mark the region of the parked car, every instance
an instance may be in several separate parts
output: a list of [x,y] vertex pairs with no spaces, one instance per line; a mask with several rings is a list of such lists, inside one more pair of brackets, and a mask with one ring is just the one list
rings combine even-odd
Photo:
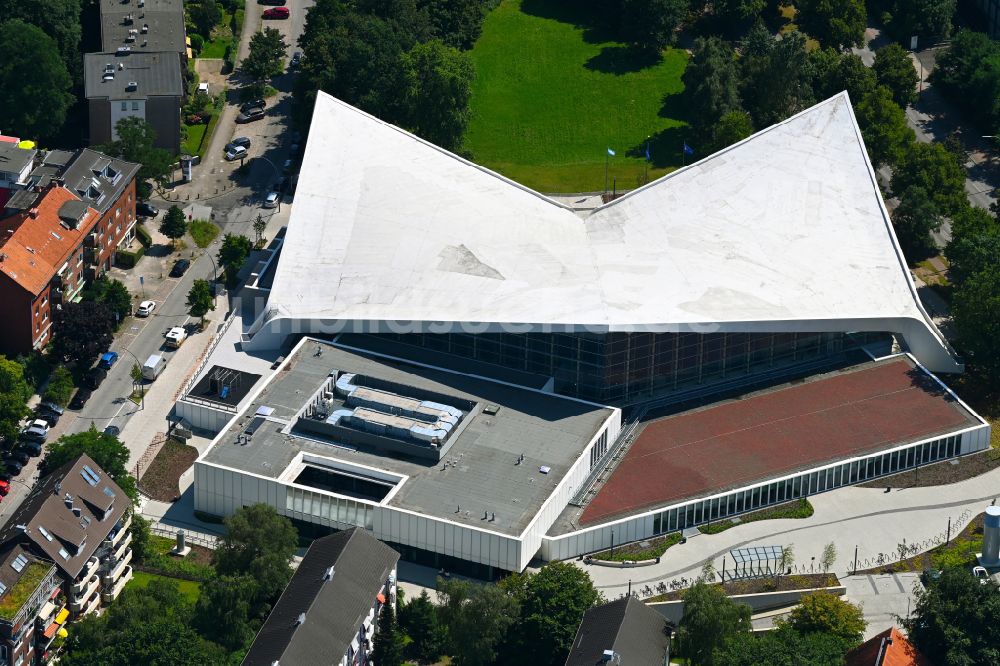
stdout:
[[22,452],[30,457],[37,457],[41,455],[42,451],[42,446],[40,442],[21,442],[16,450]]
[[5,496],[9,493],[10,489],[10,484],[9,480],[0,480],[0,496]]
[[148,317],[152,312],[156,306],[155,301],[150,300],[146,300],[141,302],[135,313],[136,317]]
[[86,387],[94,390],[98,389],[101,384],[107,377],[107,370],[100,367],[94,367],[88,371],[84,378],[84,383]]
[[290,12],[286,7],[280,6],[265,10],[262,14],[262,18],[266,20],[270,19],[272,20],[279,19],[288,19],[290,16]]
[[300,51],[296,51],[292,56],[289,62],[289,67],[294,69],[300,66],[301,62],[302,54]]
[[272,191],[267,194],[262,205],[264,209],[265,208],[275,208],[278,204],[280,199],[280,195],[277,191]]
[[236,118],[236,122],[242,124],[256,121],[262,119],[265,114],[264,108],[255,108],[242,113]]
[[[10,465],[15,462],[20,464],[22,468],[29,462],[30,456],[22,451],[14,450],[14,451],[7,453],[4,461],[6,465]],[[18,472],[20,472],[19,468]]]
[[118,360],[119,356],[116,352],[107,352],[102,354],[99,361],[98,366],[99,367],[107,370],[111,369],[115,362]]
[[283,173],[287,174],[291,172],[294,163],[293,159],[289,158],[284,161],[283,166]]
[[186,330],[182,327],[173,327],[165,333],[166,345],[173,348],[179,348],[185,340],[187,336]]
[[262,5],[277,6],[284,6],[288,0],[258,0],[258,4]]
[[86,388],[80,388],[76,393],[69,404],[69,408],[75,410],[79,410],[83,408],[91,396],[92,395],[92,391]]
[[169,274],[170,277],[178,278],[183,276],[190,266],[190,261],[186,259],[181,259],[175,262]]
[[103,433],[111,436],[118,437],[121,431],[119,427],[113,425],[109,425],[104,429]]
[[246,148],[241,146],[230,146],[225,153],[225,158],[228,162],[247,157],[248,152]]
[[51,427],[57,425],[60,415],[43,409],[39,407],[34,411],[35,418],[43,420]]
[[17,476],[23,470],[23,464],[17,460],[10,457],[5,457],[3,460],[3,464],[10,475]]
[[164,369],[166,365],[166,359],[163,355],[155,354],[149,357],[144,363],[141,370],[143,378],[153,382]]
[[248,137],[236,137],[231,141],[229,145],[234,146],[241,146],[248,149],[251,145],[251,139]]
[[14,476],[12,472],[4,468],[2,464],[0,464],[0,480],[6,482],[10,482]]
[[256,99],[250,100],[243,103],[240,108],[241,113],[246,113],[255,109],[264,109],[266,106],[266,100],[262,98],[258,98]]
[[22,438],[29,440],[44,441],[47,437],[50,427],[47,421],[42,419],[34,419],[29,425],[21,434]]
[[156,217],[160,210],[155,206],[147,202],[138,202],[136,206],[136,214],[141,217]]

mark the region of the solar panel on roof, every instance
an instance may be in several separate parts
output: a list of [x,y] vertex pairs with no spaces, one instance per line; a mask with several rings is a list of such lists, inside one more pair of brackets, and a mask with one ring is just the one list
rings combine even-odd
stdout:
[[0,582],[0,595],[4,594],[6,592],[7,588],[7,587],[4,583]]
[[103,490],[104,494],[108,496],[113,498],[115,496],[113,491],[107,486],[105,486]]
[[95,487],[101,478],[88,466],[90,465],[84,465],[81,471],[81,475],[87,483],[93,487]]
[[11,564],[12,568],[17,572],[21,572],[28,561],[27,557],[23,554],[19,554],[14,560]]

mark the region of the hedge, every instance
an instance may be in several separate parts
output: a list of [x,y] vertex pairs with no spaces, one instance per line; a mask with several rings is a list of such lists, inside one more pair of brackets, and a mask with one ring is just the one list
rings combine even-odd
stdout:
[[115,264],[120,267],[125,268],[133,268],[144,255],[145,253],[145,248],[141,244],[139,248],[132,252],[121,250],[117,250],[115,257]]
[[135,227],[137,236],[142,246],[147,249],[152,245],[152,237],[148,231],[143,225],[138,225]]

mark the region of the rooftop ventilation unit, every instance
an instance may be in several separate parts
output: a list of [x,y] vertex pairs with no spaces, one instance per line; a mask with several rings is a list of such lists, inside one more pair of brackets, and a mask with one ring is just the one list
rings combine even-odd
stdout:
[[148,33],[149,29],[149,25],[144,23],[141,29],[141,32],[144,34]]
[[138,88],[138,82],[134,81],[130,81],[127,86],[127,90],[130,91],[136,91]]
[[116,56],[128,56],[131,52],[131,47],[127,46],[119,46],[116,50]]

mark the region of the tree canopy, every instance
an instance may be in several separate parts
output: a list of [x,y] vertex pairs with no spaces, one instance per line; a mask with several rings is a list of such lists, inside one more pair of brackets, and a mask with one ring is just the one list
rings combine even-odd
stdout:
[[864,0],[796,0],[795,5],[798,10],[797,19],[805,31],[819,41],[822,45],[839,48],[862,45],[867,19],[867,14]]
[[958,32],[947,49],[937,57],[935,69],[931,76],[932,82],[948,92],[951,99],[990,133],[994,133],[1000,129],[1000,45],[983,33],[965,29]]
[[916,101],[919,76],[908,54],[899,44],[893,43],[876,50],[873,68],[878,84],[886,87],[891,91],[893,99],[900,107],[905,108]]
[[739,634],[749,632],[751,628],[750,619],[751,613],[750,606],[731,601],[719,586],[707,584],[700,579],[684,593],[684,612],[679,624],[680,638],[684,651],[693,666],[713,666],[724,663],[715,659],[715,652]]
[[[902,621],[911,643],[934,664],[961,665],[1000,664],[1000,589],[995,584],[982,585],[964,566],[945,570],[939,579],[926,588],[916,593],[916,601],[912,616]],[[993,298],[998,298],[999,291],[993,291]],[[993,287],[1000,287],[1000,280]]]
[[204,317],[210,311],[215,310],[215,300],[210,283],[206,280],[195,280],[187,296],[188,313],[194,317],[199,317],[204,327]]
[[698,37],[695,42],[691,58],[682,77],[684,85],[684,96],[695,131],[702,142],[714,132],[716,126],[725,114],[740,110],[739,83],[739,70],[733,49],[729,44],[716,37]]
[[49,445],[42,466],[45,473],[50,473],[85,454],[94,460],[115,482],[133,502],[139,502],[135,479],[127,468],[130,453],[128,448],[116,437],[99,431],[92,425],[87,431],[65,435]]
[[16,361],[0,356],[0,439],[10,444],[16,440],[20,430],[20,422],[29,413],[27,402],[33,392],[25,378],[24,367]]
[[254,606],[258,590],[255,579],[247,573],[233,576],[226,575],[213,578],[203,584],[200,596],[195,607],[193,623],[200,633],[230,650],[239,650],[248,645],[255,635],[263,618],[259,617],[262,609]]
[[898,39],[908,42],[911,36],[917,36],[923,38],[945,38],[950,35],[952,27],[952,19],[955,13],[957,0],[895,0],[889,13],[888,30]]
[[269,603],[278,597],[291,576],[290,563],[298,544],[298,535],[291,522],[268,505],[255,504],[239,510],[225,520],[226,531],[213,554],[213,560],[218,574],[235,576],[245,574],[253,576],[259,586],[257,597]]
[[438,620],[436,607],[432,603],[426,590],[422,590],[421,595],[401,605],[398,616],[401,629],[411,638],[411,642],[404,648],[407,657],[420,663],[435,663],[441,655],[443,650],[443,629]]
[[263,31],[259,31],[251,36],[248,55],[241,63],[242,72],[261,88],[261,94],[264,86],[270,79],[283,71],[282,63],[288,45],[286,44],[282,35],[276,28],[266,27]]
[[916,142],[910,144],[896,166],[891,182],[892,192],[901,193],[913,186],[920,187],[930,194],[939,211],[946,215],[955,214],[969,204],[965,189],[965,173],[953,154],[938,143],[924,143]]
[[235,280],[238,273],[246,261],[253,246],[252,241],[243,235],[226,234],[218,254],[217,260],[223,267],[227,276],[227,280],[231,283]]
[[171,205],[162,218],[159,229],[160,233],[174,241],[184,236],[187,231],[187,223],[183,211],[176,205]]
[[818,633],[831,635],[853,644],[860,644],[866,625],[861,608],[833,594],[821,592],[804,596],[798,605],[793,608],[788,617],[786,624],[800,634],[809,634]]
[[409,91],[408,108],[408,125],[416,134],[446,149],[455,150],[460,147],[470,116],[469,103],[475,71],[471,58],[466,54],[435,40],[415,45],[411,51],[403,55],[401,62]]
[[915,140],[915,132],[908,126],[903,109],[893,101],[890,90],[884,86],[878,86],[875,90],[864,97],[856,106],[856,116],[872,165],[877,167],[896,164],[905,156],[909,147]]
[[496,585],[483,585],[456,579],[438,579],[437,593],[440,606],[439,611],[446,638],[445,651],[456,658],[460,666],[493,666],[497,661],[498,651],[510,628],[517,620],[519,613],[518,603],[514,597]]
[[734,635],[716,653],[716,663],[726,666],[837,666],[844,665],[844,655],[855,643],[827,633],[812,632],[803,634],[786,625],[772,631],[758,632],[741,632]]
[[207,38],[211,37],[212,30],[222,19],[222,10],[219,6],[216,0],[199,0],[198,2],[189,4],[188,9],[191,19],[198,33]]
[[434,35],[448,45],[463,50],[471,49],[481,32],[483,21],[487,12],[488,4],[477,0],[428,0],[427,4]]
[[967,278],[992,265],[1000,265],[1000,225],[994,215],[981,208],[969,206],[952,216],[951,227],[952,235],[945,252],[949,262],[949,274],[952,281],[960,284]]
[[990,263],[974,274],[967,276],[953,294],[951,312],[958,335],[958,342],[969,363],[975,366],[994,381],[1000,381],[1000,264]]
[[9,134],[38,139],[50,139],[62,128],[74,99],[71,94],[72,80],[64,62],[60,57],[59,45],[40,28],[19,19],[0,22],[0,127]]
[[83,291],[83,299],[92,301],[106,305],[116,317],[116,322],[122,322],[132,311],[132,297],[123,283],[103,275],[88,283]]
[[860,57],[850,53],[841,53],[830,47],[821,50],[817,49],[809,54],[809,60],[812,70],[812,85],[817,99],[826,99],[844,90],[848,93],[854,105],[876,89],[876,78],[874,72],[864,65]]
[[65,358],[70,363],[89,367],[109,346],[113,338],[112,334],[116,325],[113,312],[106,304],[85,300],[74,303],[63,303],[61,309],[55,313],[54,332],[52,347],[56,358],[61,359]]
[[142,118],[130,116],[121,119],[116,123],[115,128],[119,139],[97,148],[112,157],[119,157],[128,161],[139,163],[141,167],[137,175],[137,197],[146,199],[150,193],[150,187],[147,181],[154,181],[162,184],[166,179],[171,167],[172,157],[167,150],[155,147],[156,133],[152,125]]
[[797,31],[789,32],[780,40],[772,40],[768,32],[765,39],[754,35],[760,31],[756,27],[748,33],[750,49],[741,60],[741,96],[744,107],[750,114],[756,127],[761,128],[780,122],[809,105],[812,101],[809,60],[805,48],[805,37]]
[[0,15],[5,19],[20,19],[29,24],[36,26],[52,39],[56,45],[59,55],[72,79],[80,81],[82,72],[82,63],[80,43],[81,33],[81,14],[82,8],[80,0],[33,0],[29,2],[22,2],[15,0],[0,0]]
[[52,373],[47,384],[43,398],[59,405],[64,406],[68,404],[72,397],[74,389],[73,377],[69,370],[64,366],[59,365],[55,368]]
[[379,666],[403,666],[403,638],[398,629],[393,604],[385,602],[380,609],[378,623],[378,631],[375,635],[373,645],[373,662]]
[[926,190],[913,184],[900,195],[900,203],[892,213],[892,221],[902,249],[910,262],[915,262],[936,254],[936,247],[932,234],[939,229],[942,221],[937,207]]
[[674,42],[674,33],[684,17],[688,7],[688,0],[621,0],[621,39],[646,52],[657,55],[667,46]]

